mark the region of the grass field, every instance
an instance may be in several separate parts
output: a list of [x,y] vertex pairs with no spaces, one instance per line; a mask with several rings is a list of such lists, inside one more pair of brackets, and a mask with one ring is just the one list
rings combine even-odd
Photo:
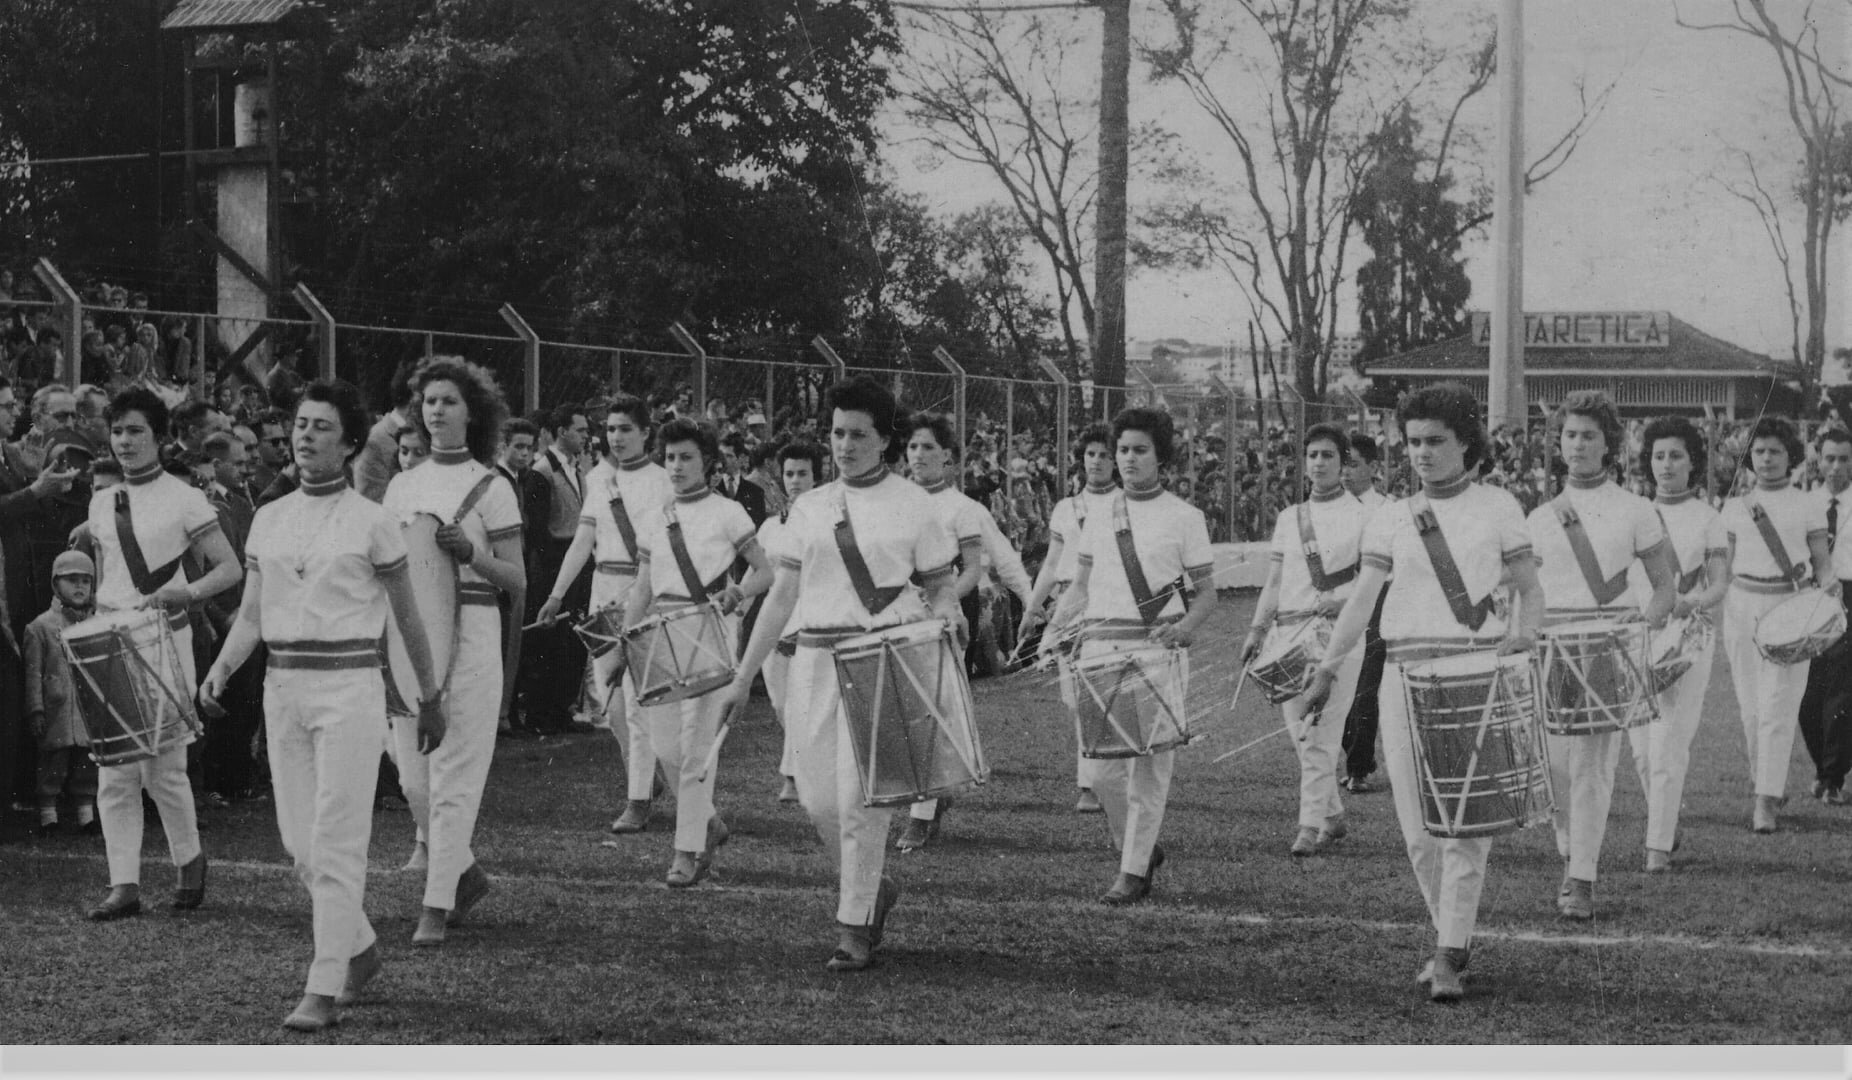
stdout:
[[[439,951],[410,947],[422,877],[399,871],[413,839],[409,814],[376,816],[368,903],[388,964],[368,997],[321,1041],[369,1043],[851,1043],[1380,1043],[1844,1043],[1852,1040],[1847,847],[1852,811],[1805,800],[1810,775],[1798,739],[1782,831],[1751,835],[1743,742],[1724,664],[1718,664],[1694,753],[1677,873],[1651,877],[1640,872],[1644,806],[1628,760],[1622,763],[1592,925],[1559,922],[1553,901],[1561,866],[1546,828],[1501,837],[1495,846],[1464,1003],[1435,1007],[1411,980],[1433,942],[1385,790],[1348,798],[1351,834],[1329,854],[1299,861],[1286,854],[1295,827],[1296,763],[1283,736],[1217,765],[1210,758],[1279,727],[1277,715],[1252,688],[1230,718],[1231,652],[1254,604],[1250,593],[1222,606],[1196,650],[1192,701],[1218,725],[1210,740],[1181,754],[1162,841],[1170,855],[1150,903],[1124,910],[1096,903],[1117,869],[1099,817],[1074,815],[1072,731],[1049,677],[1028,672],[975,684],[992,781],[956,805],[936,846],[888,862],[905,889],[877,969],[844,977],[823,970],[834,941],[834,874],[802,811],[776,803],[778,732],[765,706],[727,742],[718,800],[734,831],[708,884],[672,893],[661,882],[670,858],[669,808],[639,837],[605,833],[623,798],[618,744],[605,734],[499,746],[476,843],[496,890]],[[101,839],[58,837],[0,846],[0,1043],[263,1043],[296,1039],[277,1026],[298,996],[310,954],[309,902],[287,868],[268,804],[211,812],[203,836],[214,865],[206,906],[185,916],[164,909],[172,881],[157,827],[149,828],[145,885],[160,905],[142,918],[92,926],[80,914],[106,887]]]

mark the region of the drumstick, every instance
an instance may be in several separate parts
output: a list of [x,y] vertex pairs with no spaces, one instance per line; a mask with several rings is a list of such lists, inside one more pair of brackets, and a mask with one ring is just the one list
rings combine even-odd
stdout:
[[1287,726],[1282,727],[1212,759],[1212,763],[1218,763],[1223,761],[1289,730]]
[[1235,689],[1229,705],[1231,712],[1237,707],[1240,696],[1246,680],[1248,676],[1248,667],[1244,664],[1241,669]]
[[730,721],[722,724],[717,731],[710,750],[696,779],[698,783],[705,783],[708,777],[717,766],[722,746],[730,729],[731,725]]
[[578,612],[558,612],[552,619],[540,619],[521,627],[523,632],[530,631],[543,626],[552,626],[562,620],[578,618]]

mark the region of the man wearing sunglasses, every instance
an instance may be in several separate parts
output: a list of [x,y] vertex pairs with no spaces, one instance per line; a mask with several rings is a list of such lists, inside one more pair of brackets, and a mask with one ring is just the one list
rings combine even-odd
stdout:
[[33,395],[31,401],[32,427],[15,445],[29,471],[35,475],[43,468],[47,457],[47,448],[53,436],[60,432],[73,428],[77,417],[76,397],[63,385],[49,384],[39,388]]

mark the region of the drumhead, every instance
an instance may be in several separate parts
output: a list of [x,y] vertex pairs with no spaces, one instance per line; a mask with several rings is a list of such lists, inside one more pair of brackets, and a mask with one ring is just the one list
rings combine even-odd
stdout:
[[[436,677],[443,688],[447,688],[456,653],[460,628],[459,579],[457,562],[436,543],[435,535],[442,522],[432,514],[418,512],[403,524],[403,536],[408,552],[407,573],[429,646]],[[412,707],[421,700],[420,689],[395,618],[387,618],[388,670],[403,700]]]
[[1821,590],[1809,589],[1786,599],[1761,616],[1754,629],[1753,638],[1757,646],[1772,647],[1788,646],[1829,631],[1843,618],[1842,602]]
[[1615,637],[1624,635],[1633,624],[1623,623],[1604,618],[1597,618],[1571,621],[1544,628],[1542,633],[1545,638],[1572,639],[1588,639],[1606,637]]
[[934,618],[898,625],[843,639],[835,644],[834,649],[840,653],[852,653],[879,647],[885,643],[901,646],[925,643],[938,638],[945,633],[946,625],[942,619]]
[[1320,617],[1305,619],[1289,626],[1277,624],[1268,632],[1261,649],[1252,662],[1257,667],[1279,659],[1300,646],[1317,646],[1315,650],[1321,657],[1329,637],[1330,622]]
[[1500,668],[1523,670],[1530,662],[1526,653],[1513,653],[1501,656],[1493,649],[1482,649],[1448,656],[1404,663],[1402,669],[1405,678],[1454,678],[1477,674],[1488,674]]
[[103,612],[65,628],[60,635],[68,643],[74,643],[109,634],[119,630],[134,631],[164,620],[166,615],[155,607],[142,608],[132,608]]

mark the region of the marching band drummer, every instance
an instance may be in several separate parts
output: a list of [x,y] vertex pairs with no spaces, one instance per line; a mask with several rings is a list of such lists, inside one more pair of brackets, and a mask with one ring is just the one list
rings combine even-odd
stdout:
[[[1812,581],[1836,600],[1841,592],[1828,549],[1824,504],[1791,486],[1790,473],[1806,452],[1791,422],[1781,417],[1764,416],[1751,430],[1748,455],[1755,480],[1754,491],[1726,502],[1721,515],[1729,538],[1732,585],[1724,604],[1723,640],[1747,743],[1749,768],[1754,785],[1752,828],[1755,833],[1775,833],[1778,808],[1784,800],[1791,751],[1810,663],[1780,664],[1763,657],[1755,641],[1757,620]],[[1804,552],[1811,563],[1794,561]]]
[[[1640,470],[1653,478],[1656,487],[1654,506],[1664,523],[1678,594],[1671,617],[1709,619],[1724,600],[1730,585],[1729,540],[1720,514],[1703,497],[1703,481],[1709,474],[1705,438],[1688,419],[1670,415],[1653,420],[1644,430]],[[1649,873],[1669,872],[1678,839],[1678,827],[1691,743],[1698,727],[1716,653],[1714,634],[1706,636],[1689,669],[1657,698],[1661,722],[1637,726],[1628,732],[1636,770],[1647,798],[1645,870]]]
[[[1305,466],[1312,492],[1306,501],[1279,513],[1272,539],[1269,574],[1240,655],[1244,667],[1254,661],[1271,627],[1337,616],[1357,574],[1362,535],[1369,512],[1345,486],[1343,470],[1351,461],[1351,443],[1343,427],[1323,422],[1307,430],[1304,440]],[[1282,710],[1300,762],[1299,828],[1290,849],[1293,856],[1310,856],[1347,834],[1339,780],[1344,728],[1365,656],[1361,645],[1339,661],[1332,695],[1322,708],[1329,721],[1307,708],[1303,694],[1283,703]]]
[[[161,397],[143,386],[119,392],[109,407],[110,444],[126,481],[92,496],[87,521],[98,572],[95,601],[99,612],[149,606],[166,611],[186,683],[180,694],[190,694],[197,681],[188,608],[237,584],[243,572],[221,528],[217,513],[201,490],[163,470],[158,447],[168,434],[169,410]],[[200,846],[195,808],[186,769],[186,749],[182,745],[152,759],[99,768],[98,807],[108,858],[112,890],[88,915],[102,922],[141,912],[139,883],[143,829],[142,793],[146,791],[157,805],[180,882],[170,906],[181,911],[199,907],[204,897],[207,860]],[[202,559],[208,570],[191,583],[178,571],[186,554]]]
[[518,592],[525,584],[520,513],[512,486],[499,482],[492,463],[508,408],[488,371],[456,357],[435,356],[420,364],[410,381],[419,401],[413,419],[426,434],[432,453],[423,466],[392,477],[382,505],[400,521],[428,512],[444,523],[435,534],[438,545],[456,561],[458,574],[458,628],[450,684],[439,688],[447,696],[447,729],[440,746],[425,754],[419,724],[394,724],[402,783],[416,821],[427,837],[428,860],[422,910],[412,944],[435,947],[445,940],[447,926],[457,924],[490,890],[489,878],[474,859],[471,842],[494,749],[502,679],[501,617],[496,591]]
[[[1411,864],[1437,934],[1436,952],[1417,974],[1435,1002],[1458,1001],[1464,994],[1459,974],[1467,967],[1492,838],[1441,838],[1427,833],[1420,802],[1412,723],[1404,693],[1402,663],[1494,648],[1501,655],[1533,649],[1544,608],[1522,509],[1508,491],[1472,482],[1470,472],[1489,455],[1489,442],[1475,397],[1459,383],[1442,383],[1407,393],[1398,404],[1398,416],[1411,464],[1422,489],[1413,497],[1373,515],[1365,530],[1359,578],[1332,631],[1326,654],[1304,696],[1310,708],[1321,707],[1333,692],[1341,667],[1359,640],[1382,591],[1389,590],[1381,621],[1388,659],[1379,696],[1385,756],[1398,819]],[[1512,623],[1494,598],[1506,573],[1518,593],[1518,621]]]
[[308,384],[297,406],[292,438],[299,487],[258,511],[246,546],[247,572],[241,608],[200,690],[201,706],[216,711],[227,683],[261,642],[268,646],[264,706],[279,832],[313,904],[314,954],[303,999],[283,1022],[294,1031],[318,1032],[336,1023],[335,1004],[350,1004],[381,967],[380,951],[363,907],[378,755],[388,735],[383,677],[376,647],[389,610],[400,630],[420,688],[418,750],[429,753],[444,741],[444,708],[411,582],[403,533],[387,511],[351,490],[347,464],[364,442],[368,427],[359,393],[351,384],[335,381]]
[[[870,967],[900,887],[883,874],[890,808],[863,806],[860,780],[834,666],[833,643],[874,630],[938,617],[951,625],[962,644],[968,633],[953,585],[956,547],[929,495],[891,471],[907,433],[893,396],[878,381],[861,375],[832,386],[824,403],[838,479],[795,500],[777,555],[775,578],[733,683],[723,693],[722,722],[735,719],[748,701],[752,681],[789,622],[799,629],[788,689],[798,730],[796,761],[799,797],[839,865],[838,945],[827,966],[834,971],[855,971]],[[916,576],[924,593],[909,586]]]
[[[1207,524],[1202,511],[1163,488],[1161,470],[1173,461],[1176,434],[1169,414],[1150,408],[1127,408],[1111,422],[1116,462],[1123,486],[1107,514],[1093,514],[1082,534],[1074,584],[1062,598],[1050,627],[1057,634],[1077,618],[1088,620],[1078,659],[1157,647],[1187,650],[1217,601]],[[1158,841],[1175,765],[1174,748],[1136,757],[1100,760],[1094,781],[1114,845],[1121,853],[1120,873],[1101,901],[1113,906],[1143,901],[1165,856]],[[1188,697],[1187,651],[1175,671],[1177,699]],[[1193,604],[1184,595],[1186,588],[1196,592]]]
[[[1628,568],[1638,560],[1653,590],[1643,615],[1653,630],[1663,626],[1677,596],[1664,527],[1652,504],[1615,484],[1611,467],[1625,455],[1624,432],[1617,407],[1603,392],[1584,390],[1567,394],[1552,417],[1559,453],[1568,469],[1562,492],[1555,499],[1534,509],[1527,520],[1547,606],[1545,625],[1599,618],[1633,621],[1641,616],[1628,595]],[[1594,917],[1593,894],[1623,736],[1618,729],[1594,733],[1568,735],[1546,732],[1554,800],[1553,820],[1558,851],[1565,861],[1565,874],[1556,898],[1561,916],[1580,921]]]
[[[590,602],[593,613],[625,602],[637,577],[637,520],[669,503],[674,494],[666,471],[647,454],[651,428],[647,404],[632,394],[618,394],[610,400],[604,420],[606,454],[583,478],[584,502],[576,533],[537,620],[549,625],[558,617],[567,592],[589,558],[595,559]],[[657,767],[648,726],[635,699],[635,688],[623,674],[623,649],[618,646],[591,660],[596,691],[604,697],[603,709],[611,733],[625,744],[627,805],[609,829],[618,835],[646,830],[657,783]]]
[[[1058,501],[1049,514],[1049,544],[1017,631],[1017,641],[1025,640],[1036,624],[1046,622],[1041,606],[1070,587],[1075,575],[1079,550],[1079,539],[1087,520],[1096,514],[1109,511],[1118,488],[1111,428],[1104,423],[1094,423],[1082,432],[1072,452],[1085,480],[1083,490]],[[1098,813],[1102,809],[1093,788],[1095,762],[1076,751],[1076,781],[1081,794],[1074,810],[1080,813]],[[1065,706],[1070,713],[1076,709],[1068,681],[1060,681]],[[1047,634],[1041,643],[1044,654],[1054,649],[1053,634]]]
[[[726,581],[736,558],[743,558],[757,572],[769,569],[748,513],[738,501],[714,495],[709,479],[720,464],[719,435],[711,423],[678,418],[664,425],[659,434],[666,470],[675,494],[671,503],[648,514],[638,526],[638,576],[628,599],[625,626],[636,627],[653,610],[670,611],[714,599],[723,614],[730,616],[743,604],[742,586]],[[718,731],[722,695],[710,693],[640,709],[651,732],[653,752],[676,799],[675,853],[666,880],[671,888],[689,888],[709,871],[715,850],[728,839],[728,828],[714,808],[715,769],[702,769]],[[726,618],[723,644],[729,661],[737,651],[737,618]]]

